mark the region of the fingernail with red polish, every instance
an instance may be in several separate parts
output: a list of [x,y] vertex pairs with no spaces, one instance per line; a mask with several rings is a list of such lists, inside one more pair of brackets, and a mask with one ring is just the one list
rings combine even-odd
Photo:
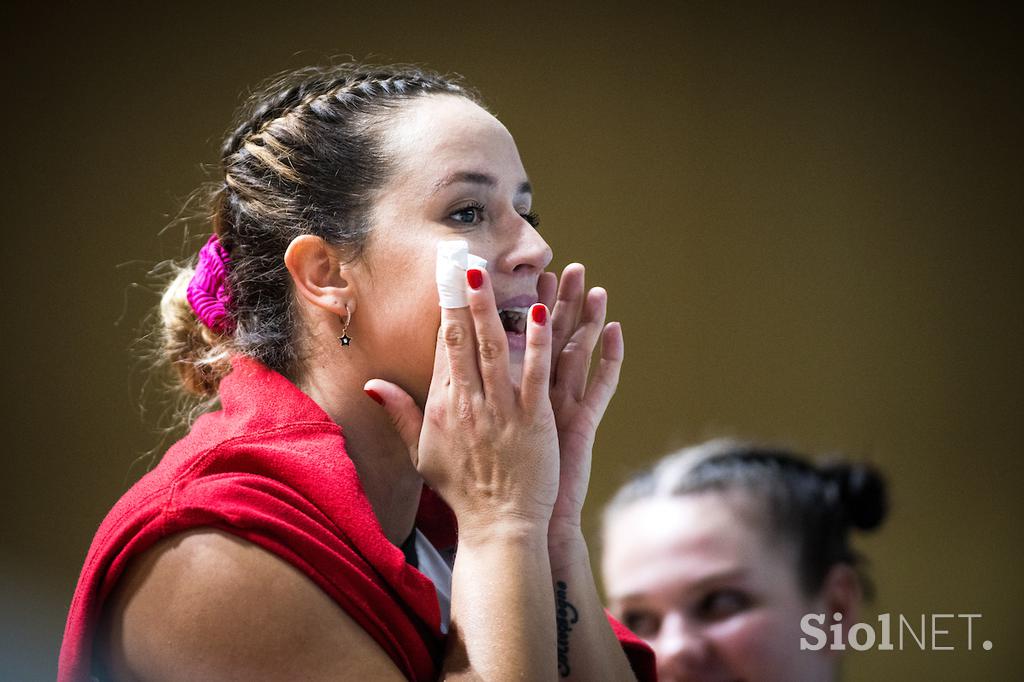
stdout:
[[472,289],[477,290],[482,286],[483,280],[483,275],[481,270],[476,268],[467,269],[467,280],[469,285]]
[[384,401],[382,397],[375,390],[371,389],[363,389],[366,394],[380,405],[384,405]]
[[545,305],[541,304],[536,304],[531,307],[531,316],[534,323],[542,326],[546,324],[547,316],[547,309]]

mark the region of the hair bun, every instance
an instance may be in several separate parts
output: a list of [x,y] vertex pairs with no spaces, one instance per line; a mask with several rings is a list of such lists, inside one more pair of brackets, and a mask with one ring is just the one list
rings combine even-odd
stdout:
[[872,467],[864,464],[855,464],[839,462],[821,467],[821,473],[824,478],[835,483],[838,489],[838,504],[842,507],[851,526],[863,530],[873,530],[881,525],[888,513],[888,498],[886,482],[880,473]]

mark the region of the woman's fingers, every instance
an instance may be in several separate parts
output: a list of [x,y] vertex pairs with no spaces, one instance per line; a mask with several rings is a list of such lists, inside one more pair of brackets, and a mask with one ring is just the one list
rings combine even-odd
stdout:
[[587,383],[592,355],[603,330],[607,306],[607,292],[602,288],[596,287],[588,292],[579,324],[557,358],[556,373],[557,388],[560,393],[572,396],[577,401],[582,401],[587,390]]
[[423,423],[423,414],[411,396],[400,387],[390,382],[379,379],[370,379],[364,386],[364,391],[368,396],[382,406],[409,452],[410,456],[414,466],[418,465],[418,449],[419,439]]
[[601,350],[599,363],[586,394],[585,403],[594,416],[594,422],[599,424],[617,387],[624,355],[624,344],[621,326],[619,322],[613,322],[604,327],[601,342]]
[[476,339],[477,358],[484,395],[494,400],[509,400],[513,394],[509,368],[509,353],[507,336],[498,315],[491,281],[487,272],[483,269],[471,268],[467,274],[469,308],[471,312]]
[[448,361],[449,383],[453,390],[462,395],[478,395],[482,388],[477,358],[473,316],[468,306],[462,308],[441,308],[441,316],[440,343],[443,343]]
[[432,377],[428,392],[427,402],[429,403],[432,396],[442,391],[446,391],[450,383],[449,364],[447,354],[447,350],[444,341],[444,328],[439,324],[436,338],[434,364],[432,373]]
[[548,316],[548,307],[538,302],[529,308],[526,332],[526,345],[522,377],[521,394],[525,406],[547,401],[550,383],[551,351],[552,336]]
[[557,299],[552,310],[552,346],[553,352],[556,356],[560,353],[574,333],[579,323],[581,312],[584,302],[584,288],[585,270],[583,265],[578,263],[571,263],[564,268],[557,290]]

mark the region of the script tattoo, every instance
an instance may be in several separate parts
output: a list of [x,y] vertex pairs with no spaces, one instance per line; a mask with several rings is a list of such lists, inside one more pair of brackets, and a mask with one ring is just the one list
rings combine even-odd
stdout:
[[564,581],[557,581],[556,586],[556,611],[558,668],[561,676],[567,678],[570,674],[569,651],[569,635],[572,629],[572,625],[578,622],[578,613],[576,609],[566,597],[567,585]]

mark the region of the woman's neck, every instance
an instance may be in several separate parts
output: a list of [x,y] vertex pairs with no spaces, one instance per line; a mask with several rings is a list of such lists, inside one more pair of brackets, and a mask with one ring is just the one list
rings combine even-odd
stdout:
[[392,544],[400,545],[412,533],[422,487],[422,480],[412,463],[407,449],[392,425],[385,411],[370,399],[361,388],[366,379],[353,375],[357,372],[351,366],[331,372],[319,363],[313,363],[320,368],[311,370],[298,384],[343,430],[347,454],[354,464],[361,483],[385,535]]

